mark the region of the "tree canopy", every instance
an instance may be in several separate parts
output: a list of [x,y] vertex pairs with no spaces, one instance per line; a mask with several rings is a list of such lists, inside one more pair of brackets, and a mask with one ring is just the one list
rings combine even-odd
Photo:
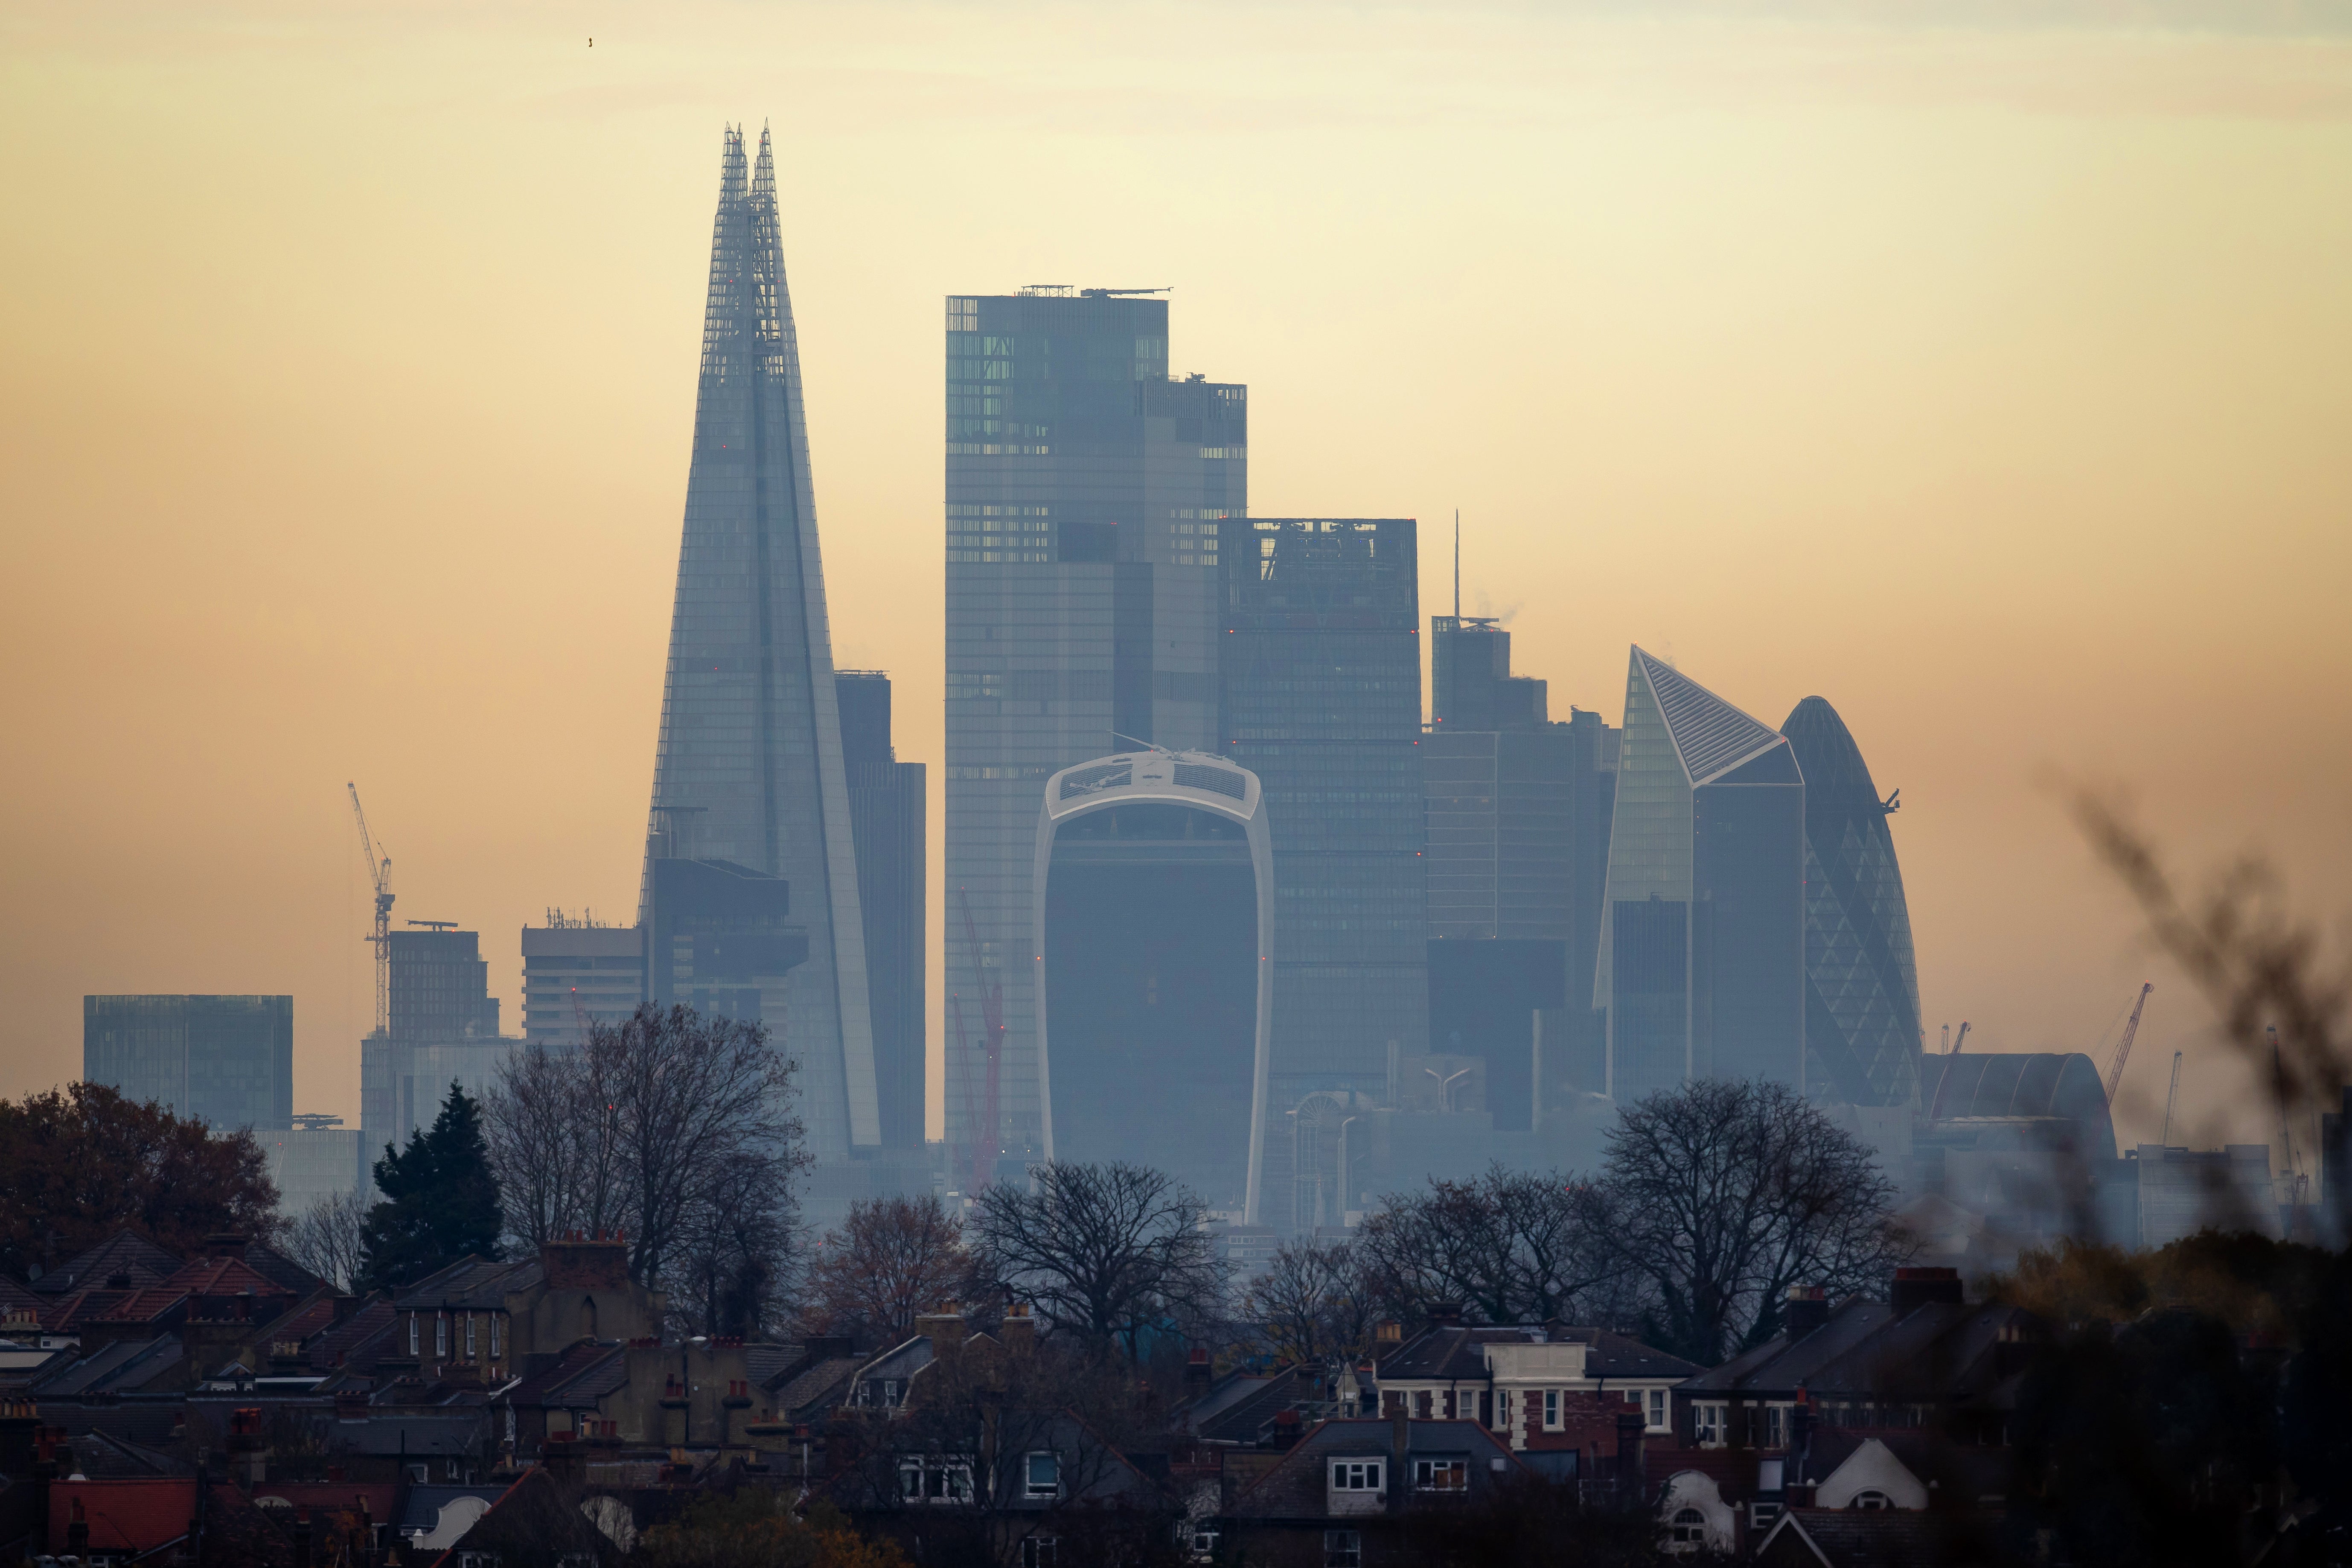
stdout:
[[277,1192],[268,1174],[267,1157],[249,1131],[216,1135],[200,1121],[174,1116],[157,1103],[132,1101],[105,1084],[79,1083],[0,1103],[0,1267],[23,1278],[57,1266],[125,1227],[183,1257],[200,1251],[205,1236],[225,1231],[268,1238],[278,1229]]
[[431,1129],[413,1131],[404,1150],[388,1143],[373,1168],[373,1180],[382,1199],[370,1210],[362,1235],[361,1286],[364,1289],[400,1288],[468,1255],[499,1258],[503,1224],[499,1185],[490,1164],[478,1104],[454,1080]]

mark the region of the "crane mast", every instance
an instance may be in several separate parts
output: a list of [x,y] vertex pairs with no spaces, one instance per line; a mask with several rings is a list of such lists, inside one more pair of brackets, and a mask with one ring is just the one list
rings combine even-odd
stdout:
[[390,912],[395,899],[390,889],[391,858],[381,851],[372,837],[354,783],[346,783],[373,890],[373,911],[371,933],[363,939],[374,948],[374,1031],[379,1034],[388,1033],[389,1020]]
[[2174,1117],[2183,1055],[2179,1050],[2175,1052],[2163,1125],[2159,1138],[2159,1145],[2169,1146],[2169,1133]]
[[2151,983],[2144,983],[2105,1075],[2105,1099],[2111,1107],[2130,1053],[2147,999],[2153,988]]

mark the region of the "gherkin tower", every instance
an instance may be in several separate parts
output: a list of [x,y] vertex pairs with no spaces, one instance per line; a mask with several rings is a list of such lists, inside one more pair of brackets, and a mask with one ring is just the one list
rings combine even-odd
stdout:
[[1903,885],[1887,819],[1895,805],[1881,801],[1858,746],[1835,710],[1822,697],[1810,696],[1796,707],[1781,728],[1797,755],[1806,784],[1806,942],[1808,1080],[1856,1105],[1905,1106],[1916,1101],[1921,1034],[1915,952]]
[[790,920],[807,935],[807,958],[790,972],[784,1017],[764,1016],[779,1045],[794,1058],[809,1152],[823,1163],[848,1159],[853,1149],[880,1144],[863,931],[793,319],[786,285],[770,142],[764,129],[750,167],[740,128],[725,131],[681,548],[655,773],[641,921],[650,920],[656,858],[721,861],[788,882]]

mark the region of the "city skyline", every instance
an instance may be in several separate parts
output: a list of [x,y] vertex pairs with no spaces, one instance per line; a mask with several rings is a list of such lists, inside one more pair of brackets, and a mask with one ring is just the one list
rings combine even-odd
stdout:
[[[1024,182],[1017,200],[1054,219],[1028,238],[958,205],[952,247],[915,262],[846,242],[879,190],[920,190],[927,132],[871,150],[804,118],[787,135],[796,282],[826,304],[803,348],[829,400],[816,434],[843,663],[890,668],[911,721],[900,755],[939,763],[935,584],[918,569],[937,545],[937,300],[951,289],[1176,282],[1188,362],[1255,388],[1256,511],[1443,518],[1465,505],[1467,611],[1511,612],[1519,668],[1608,719],[1627,642],[1665,652],[1753,713],[1826,693],[1909,808],[1895,825],[1919,939],[1923,1024],[1977,1020],[1970,1046],[2092,1047],[2147,972],[2159,979],[2133,1079],[2184,1046],[2200,1104],[2242,1100],[2040,784],[2043,766],[2137,784],[2165,838],[2193,866],[2262,841],[2325,913],[2352,854],[2339,805],[2344,660],[2312,595],[2340,573],[2342,478],[2314,457],[2344,412],[2341,387],[2300,367],[2336,358],[2342,233],[2312,198],[2341,173],[2329,100],[2299,161],[2272,156],[2292,126],[2249,106],[2296,41],[2195,40],[2225,111],[2169,99],[2137,45],[2091,30],[2088,86],[2000,77],[1995,115],[1959,103],[1983,82],[1940,77],[1909,107],[1777,55],[1778,80],[1818,87],[1847,122],[1824,129],[1751,97],[1702,110],[1685,97],[1706,61],[1657,55],[1665,83],[1642,121],[1537,127],[1564,172],[1542,191],[1570,221],[1495,205],[1507,249],[1540,236],[1569,272],[1540,279],[1494,255],[1453,264],[1404,230],[1462,231],[1461,213],[1406,162],[1400,260],[1348,274],[1386,230],[1335,205],[1333,239],[1239,257],[1180,180],[1163,218],[1116,195],[1094,212]],[[278,197],[190,176],[258,132],[184,77],[131,106],[126,56],[101,54],[28,102],[71,121],[124,114],[174,187],[221,195],[240,226],[289,235],[285,256],[200,310],[227,237],[204,221],[181,225],[195,265],[129,286],[88,245],[27,240],[10,276],[53,320],[16,319],[11,513],[56,522],[23,537],[16,718],[57,748],[57,767],[11,783],[17,887],[5,1088],[22,1093],[71,1074],[70,1018],[84,993],[230,991],[298,994],[297,1110],[358,1110],[327,1094],[365,1027],[365,923],[338,787],[358,777],[394,855],[402,910],[482,930],[493,991],[520,1017],[516,930],[551,902],[623,914],[636,879],[624,842],[641,816],[683,429],[710,126],[776,98],[735,78],[624,127],[594,110],[575,149],[510,94],[457,112],[465,154],[402,104],[354,94],[349,145],[381,177],[401,146],[387,213],[447,210],[511,253],[469,271],[477,241],[329,204],[323,227],[289,224]],[[496,219],[466,161],[531,124],[548,180]],[[1251,216],[1279,206],[1349,64],[1302,92],[1307,132],[1275,129]],[[304,284],[364,250],[367,285],[401,333],[344,323]],[[95,158],[41,133],[34,209],[61,214]],[[365,387],[372,418],[323,424],[278,390]],[[169,484],[129,478],[102,429],[174,455]],[[2183,749],[2174,730],[2193,714],[2228,715],[2233,746]],[[1954,247],[1997,259],[1997,300],[1935,259]],[[583,244],[592,192],[644,232]],[[1083,164],[1085,138],[1052,124],[1006,133]],[[1484,132],[1450,129],[1437,145],[1451,166],[1476,170]],[[383,79],[330,36],[328,81]],[[233,80],[281,82],[278,62],[229,48]],[[1916,200],[1885,183],[1895,162],[1939,171]],[[1727,122],[1763,140],[1754,160],[1714,157]],[[616,90],[529,66],[535,91]],[[1863,124],[1885,132],[1889,163],[1857,151]],[[1174,153],[1144,140],[1130,155],[1167,171]],[[1664,587],[1634,568],[1663,559],[1684,568]],[[1454,405],[1527,409],[1467,425]],[[1342,163],[1351,201],[1371,175]]]

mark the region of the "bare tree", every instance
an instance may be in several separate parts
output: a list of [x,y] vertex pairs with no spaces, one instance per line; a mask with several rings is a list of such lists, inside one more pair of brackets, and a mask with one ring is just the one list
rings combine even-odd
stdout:
[[1054,1163],[1036,1168],[1033,1191],[1007,1182],[989,1186],[975,1200],[971,1233],[982,1277],[992,1286],[1037,1304],[1052,1325],[1101,1345],[1121,1340],[1130,1362],[1139,1357],[1144,1330],[1162,1324],[1198,1325],[1218,1310],[1225,1270],[1201,1226],[1205,1212],[1199,1197],[1162,1172],[1125,1163]]
[[1836,1293],[1878,1287],[1911,1249],[1890,1214],[1895,1191],[1870,1151],[1786,1085],[1762,1080],[1702,1079],[1651,1095],[1623,1109],[1609,1137],[1602,1178],[1591,1190],[1595,1227],[1620,1265],[1639,1274],[1654,1296],[1650,1342],[1708,1366],[1778,1333],[1790,1286],[1819,1284]]
[[804,1318],[819,1332],[842,1332],[864,1328],[893,1344],[911,1333],[914,1318],[963,1294],[971,1267],[961,1218],[950,1214],[936,1194],[918,1197],[896,1196],[855,1202],[843,1226],[824,1237],[811,1267]]
[[674,1285],[672,1306],[682,1325],[710,1332],[742,1332],[761,1323],[786,1281],[797,1215],[793,1182],[806,1163],[800,1121],[789,1112],[794,1064],[770,1044],[765,1026],[646,1004],[620,1026],[595,1025],[578,1051],[553,1054],[535,1046],[511,1058],[488,1098],[486,1117],[501,1188],[513,1191],[517,1238],[533,1245],[574,1231],[626,1236],[632,1277],[650,1288]]
[[1379,1295],[1400,1316],[1421,1319],[1440,1301],[1458,1306],[1473,1318],[1494,1323],[1540,1322],[1580,1312],[1620,1268],[1594,1227],[1594,1206],[1586,1189],[1556,1173],[1509,1172],[1498,1163],[1468,1183],[1432,1179],[1427,1192],[1397,1196],[1368,1220],[1360,1241]]
[[1352,1241],[1319,1241],[1303,1237],[1282,1244],[1264,1272],[1250,1283],[1242,1305],[1242,1316],[1258,1330],[1276,1356],[1282,1361],[1317,1365],[1368,1352],[1378,1310],[1374,1288],[1366,1268],[1366,1257]]
[[362,1260],[362,1234],[370,1205],[362,1189],[335,1193],[320,1200],[292,1222],[284,1245],[294,1260],[345,1292],[353,1289]]

